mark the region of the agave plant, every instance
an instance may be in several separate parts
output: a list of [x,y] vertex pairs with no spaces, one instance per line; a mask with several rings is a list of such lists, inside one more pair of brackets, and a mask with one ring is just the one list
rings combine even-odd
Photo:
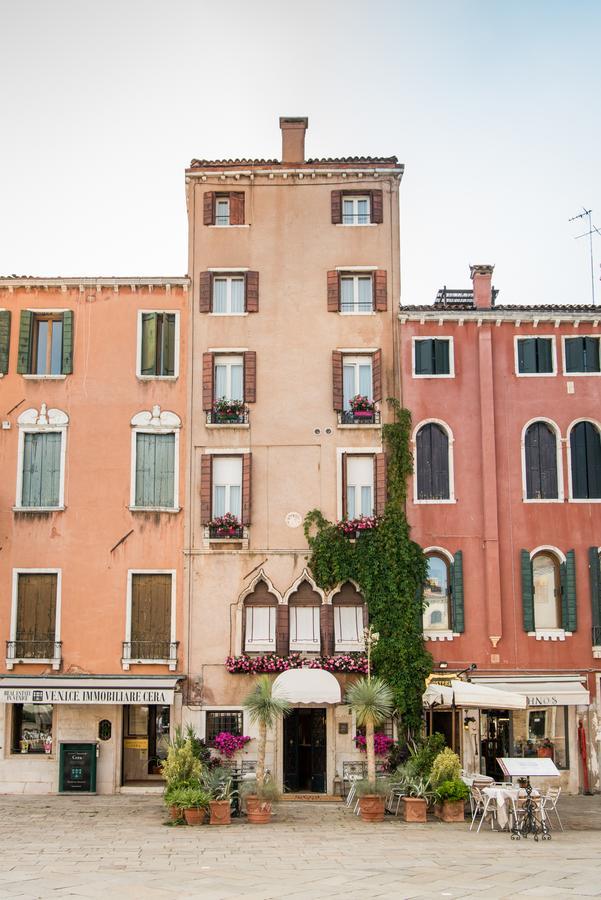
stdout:
[[367,676],[359,679],[350,686],[347,692],[346,700],[355,715],[358,726],[365,726],[366,735],[367,767],[367,781],[376,786],[376,768],[374,738],[374,727],[380,724],[391,715],[393,708],[393,694],[387,683],[380,678]]
[[259,733],[257,752],[256,783],[259,791],[263,788],[265,780],[265,756],[267,733],[267,728],[274,726],[280,716],[285,716],[291,711],[291,704],[286,700],[272,695],[272,683],[268,675],[262,675],[257,680],[253,689],[243,701],[243,705],[249,714],[251,723],[258,725]]

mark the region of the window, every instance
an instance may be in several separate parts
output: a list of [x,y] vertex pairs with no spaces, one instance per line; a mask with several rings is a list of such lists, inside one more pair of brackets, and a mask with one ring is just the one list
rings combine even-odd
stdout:
[[572,498],[576,500],[591,500],[601,499],[601,441],[599,429],[595,423],[588,421],[582,421],[575,424],[570,431],[569,436],[571,463],[571,482]]
[[11,311],[0,309],[0,377],[8,373],[10,344],[11,318]]
[[242,356],[235,356],[223,355],[225,356],[214,356],[214,400],[224,399],[242,401],[244,400],[244,365]]
[[48,704],[37,703],[33,704],[14,704],[12,708],[12,753],[42,754],[51,752],[53,744],[53,732],[52,728],[53,706]]
[[243,713],[240,711],[206,711],[205,741],[211,744],[219,733],[226,732],[238,736],[242,736],[243,732]]
[[142,377],[173,377],[177,375],[177,348],[179,336],[179,318],[176,313],[158,312],[140,312],[141,327],[140,352],[138,367],[138,375]]
[[174,614],[174,572],[130,572],[130,594],[129,625],[127,639],[124,648],[123,658],[127,663],[140,660],[170,660],[175,654],[174,634],[172,618]]
[[374,459],[372,455],[355,455],[345,454],[343,459],[345,482],[346,482],[344,518],[353,519],[363,516],[374,516]]
[[600,364],[599,341],[599,337],[589,336],[564,338],[564,361],[566,374],[591,374],[600,373],[601,369]]
[[438,501],[451,500],[450,454],[449,437],[442,425],[430,421],[419,428],[416,438],[416,501]]
[[336,605],[334,609],[335,651],[342,651],[347,649],[351,650],[363,647],[363,608],[360,606],[354,606]]
[[527,429],[524,438],[524,453],[526,484],[526,499],[535,500],[554,500],[559,499],[557,434],[551,425],[543,421],[533,422]]
[[49,409],[43,402],[39,410],[32,408],[26,410],[18,416],[19,436],[16,509],[31,510],[64,508],[64,471],[66,451],[66,432],[68,421],[67,414],[58,409]]
[[373,398],[373,387],[372,360],[371,356],[343,356],[343,410],[348,412],[351,408],[351,399],[358,395],[364,396],[371,402]]
[[175,413],[164,411],[157,405],[150,411],[141,412],[132,418],[132,480],[130,508],[134,510],[156,509],[161,510],[177,510],[179,494],[178,476],[179,430],[182,422]]
[[72,373],[73,311],[55,312],[37,312],[26,310],[21,312],[19,340],[19,351],[17,371],[21,374],[43,376],[58,376]]
[[453,339],[439,339],[427,338],[425,339],[414,339],[413,343],[414,349],[414,376],[443,376],[453,375]]
[[555,374],[554,345],[554,339],[545,337],[516,338],[517,352],[517,371],[519,375],[544,374]]
[[276,614],[277,610],[275,605],[269,606],[248,605],[245,609],[245,651],[275,651],[275,636]]
[[312,606],[294,605],[289,608],[290,624],[290,651],[320,651],[320,606]]
[[343,196],[342,201],[342,224],[347,225],[365,225],[370,223],[370,196]]
[[424,630],[435,629],[446,631],[451,631],[451,602],[450,579],[450,564],[444,557],[437,555],[428,555],[427,560],[427,576],[424,591],[424,601],[426,605],[423,615],[423,624]]
[[219,226],[230,226],[230,201],[228,196],[217,195],[216,200],[215,224]]
[[243,191],[220,192],[208,191],[203,194],[203,225],[231,226],[236,225],[243,225],[245,220],[245,195]]
[[217,314],[242,314],[245,310],[245,280],[243,276],[215,276],[213,280],[213,296],[212,311]]
[[236,457],[214,456],[212,464],[212,519],[230,513],[240,520],[242,515],[242,457]]
[[532,561],[532,568],[534,599],[534,618],[535,630],[550,629],[557,629],[562,627],[561,603],[561,586],[559,560],[549,553],[540,553],[535,555]]
[[342,275],[340,279],[340,311],[347,313],[364,313],[373,311],[373,300],[372,275]]
[[20,661],[46,661],[60,664],[60,645],[57,632],[58,626],[59,571],[25,571],[14,572],[14,587],[16,612],[13,620],[7,656],[9,660]]
[[568,706],[556,706],[554,707],[540,707],[512,712],[513,757],[551,757],[559,769],[569,769],[568,744],[567,740],[568,732]]

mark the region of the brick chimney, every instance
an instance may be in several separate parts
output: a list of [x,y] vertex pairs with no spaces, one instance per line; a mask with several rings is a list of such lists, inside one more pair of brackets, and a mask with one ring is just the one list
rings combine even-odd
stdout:
[[308,125],[308,118],[290,117],[280,117],[279,122],[282,133],[282,162],[292,164],[304,163],[305,159],[305,136]]
[[470,273],[473,284],[474,305],[479,308],[490,308],[493,306],[492,285],[492,274],[494,269],[494,265],[480,264],[470,266]]

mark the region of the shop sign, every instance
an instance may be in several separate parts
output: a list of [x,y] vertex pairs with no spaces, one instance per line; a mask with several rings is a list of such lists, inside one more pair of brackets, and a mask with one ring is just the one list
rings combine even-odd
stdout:
[[527,696],[527,701],[529,706],[548,706],[559,705],[559,699],[555,696]]
[[0,688],[0,702],[9,703],[78,704],[146,704],[169,705],[173,704],[174,691],[169,689],[77,687],[61,688],[45,688],[25,687],[23,688]]
[[126,749],[139,750],[148,750],[148,740],[145,738],[124,738],[124,746]]

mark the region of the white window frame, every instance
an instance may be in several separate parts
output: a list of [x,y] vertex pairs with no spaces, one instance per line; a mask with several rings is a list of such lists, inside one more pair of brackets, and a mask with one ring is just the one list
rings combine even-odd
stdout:
[[[343,511],[344,503],[342,494],[343,482],[343,473],[344,455],[347,454],[353,456],[370,456],[373,458],[377,454],[382,453],[382,447],[340,447],[336,448],[337,462],[337,486],[337,519],[341,520],[343,516]],[[375,470],[375,460],[374,463],[374,509],[375,507],[375,489],[376,485]]]
[[578,504],[597,504],[601,503],[601,498],[574,498],[573,494],[572,471],[571,436],[573,428],[580,422],[589,422],[595,426],[601,436],[601,423],[591,417],[581,417],[572,421],[567,429],[567,436],[566,440],[567,446],[567,461],[568,483],[568,502]]
[[[367,316],[375,314],[375,289],[373,269],[357,270],[346,269],[339,272],[340,282],[340,314],[354,316]],[[353,306],[357,307],[359,304],[359,278],[369,278],[371,282],[371,308],[367,310],[354,309],[350,310],[342,310],[342,279],[353,279]]]
[[[215,227],[230,227],[231,223],[231,202],[229,194],[227,195],[221,195],[217,193],[215,197]],[[227,203],[227,222],[218,222],[219,215],[218,208],[219,203]]]
[[371,402],[373,402],[373,354],[365,354],[352,355],[348,354],[343,355],[342,359],[343,381],[343,408],[345,403],[344,392],[344,367],[353,365],[355,369],[355,384],[356,392],[351,396],[356,396],[360,393],[358,388],[359,376],[359,366],[365,365],[365,361],[369,361],[370,373],[370,393],[372,396]]
[[[37,409],[32,408],[25,411],[18,417],[18,425],[19,429],[16,489],[16,503],[12,510],[25,513],[29,512],[36,513],[42,511],[47,512],[63,511],[65,507],[65,471],[67,446],[67,431],[69,420],[67,414],[58,409],[47,410],[46,405],[42,403],[39,414]],[[59,506],[43,507],[22,506],[23,474],[25,433],[50,433],[61,433],[60,471],[59,486]]]
[[[181,420],[174,412],[164,411],[157,405],[153,407],[151,411],[144,411],[137,414],[132,418],[131,422],[130,499],[129,510],[136,512],[148,512],[157,511],[177,514],[180,510],[179,503],[179,435],[181,427]],[[136,506],[137,435],[142,433],[155,434],[174,434],[174,490],[173,507],[164,507]]]
[[[244,371],[245,365],[244,353],[237,354],[235,353],[215,353],[213,359],[213,384],[216,385],[216,366],[221,365],[226,367],[226,394],[225,396],[227,400],[232,400],[232,376],[231,371],[232,365],[240,365],[242,369],[242,397],[239,402],[244,402]],[[219,400],[214,387],[214,401]]]
[[[366,648],[363,638],[363,606],[357,605],[333,604],[334,632],[334,646],[335,652],[351,652],[362,651]],[[356,641],[348,641],[338,640],[337,635],[337,611],[341,609],[351,609],[358,610],[359,621],[358,626],[359,639]]]
[[[126,613],[125,636],[124,641],[131,644],[132,589],[133,581],[133,575],[171,575],[171,610],[170,633],[170,645],[176,645],[176,587],[177,569],[135,569],[128,569],[127,574]],[[130,659],[122,658],[122,669],[128,671],[131,665],[144,664],[153,664],[162,665],[169,663],[169,671],[175,671],[177,667],[177,647],[176,656],[166,659]]]
[[600,366],[601,369],[601,335],[597,334],[583,334],[575,331],[575,333],[571,335],[561,334],[562,344],[562,354],[563,374],[571,379],[573,377],[597,377],[601,376],[601,371],[597,372],[577,372],[567,371],[566,360],[566,347],[565,345],[566,339],[581,338],[593,338],[597,340],[599,346]]
[[[563,468],[562,445],[563,441],[560,429],[554,421],[544,416],[537,416],[527,421],[522,430],[521,437],[521,461],[522,483],[522,501],[529,504],[564,503],[564,485]],[[556,440],[556,460],[558,492],[558,498],[554,499],[544,499],[528,498],[527,493],[526,465],[525,446],[525,438],[528,428],[537,422],[543,422],[549,426],[554,432]]]
[[[137,336],[136,359],[136,376],[138,380],[145,381],[175,381],[179,376],[180,354],[180,311],[171,309],[139,309],[137,312]],[[143,375],[141,371],[142,343],[142,316],[149,313],[164,314],[170,314],[175,315],[174,350],[174,375]]]
[[[424,640],[439,641],[450,641],[461,636],[459,632],[454,632],[450,629],[442,629],[426,625],[424,621],[424,616],[428,606],[422,613],[422,627]],[[454,565],[454,555],[444,548],[439,546],[431,546],[423,549],[423,553],[424,557],[436,556],[443,557],[447,562],[449,566],[448,573],[449,581],[451,577],[450,566]],[[452,594],[449,598],[449,618],[452,619]],[[449,590],[453,585],[449,584]]]
[[[455,495],[454,478],[454,438],[452,430],[448,424],[442,420],[434,418],[430,418],[420,421],[414,428],[411,439],[413,458],[416,462],[413,473],[413,503],[416,505],[444,505],[457,503],[457,499]],[[418,499],[417,468],[417,460],[416,439],[419,431],[425,424],[437,424],[446,432],[448,441],[449,486],[449,498],[443,499]]]
[[[289,648],[291,652],[313,652],[320,653],[321,649],[321,606],[314,605],[306,606],[293,604],[291,607],[288,603],[289,631]],[[315,628],[315,611],[317,611],[317,641],[292,640],[292,630],[290,620],[290,610],[311,609],[313,616],[313,627]]]
[[[18,599],[18,583],[19,575],[46,574],[57,574],[57,584],[55,614],[55,628],[54,641],[55,645],[61,641],[61,616],[62,594],[62,568],[23,568],[19,567],[12,570],[12,589],[10,635],[9,641],[16,642]],[[51,664],[54,671],[59,671],[61,664],[61,656],[52,658],[36,659],[6,659],[6,668],[11,671],[15,664]]]
[[[229,271],[208,270],[214,275],[211,286],[211,315],[223,317],[230,316],[239,316],[247,314],[246,307],[246,294],[245,273],[248,269]],[[231,287],[233,279],[242,280],[244,291],[244,307],[242,311],[238,312],[232,312],[231,307]],[[216,279],[223,279],[227,282],[226,299],[226,312],[216,312],[214,309],[214,287]],[[232,226],[223,226],[227,228]]]
[[[544,334],[518,334],[514,335],[514,370],[516,377],[523,378],[527,378],[556,377],[558,373],[557,366],[557,351],[555,335],[543,333]],[[523,373],[519,371],[519,341],[533,339],[535,338],[547,339],[551,341],[552,349],[552,362],[553,368],[552,372],[546,373]]]
[[[572,632],[565,631],[563,627],[553,628],[536,628],[535,604],[535,591],[533,582],[532,589],[533,615],[535,623],[535,630],[527,633],[529,637],[534,637],[539,640],[564,641],[566,637],[572,637]],[[542,553],[552,554],[558,559],[560,564],[566,564],[566,555],[558,548],[551,545],[542,545],[537,547],[530,552],[530,559],[531,563],[535,556]]]
[[[426,335],[417,335],[412,337],[412,377],[415,379],[450,379],[455,378],[454,341],[454,336]],[[416,374],[416,342],[426,340],[447,341],[449,344],[449,373],[445,374]]]
[[[341,198],[341,216],[342,220],[341,224],[347,227],[364,227],[374,224],[372,221],[372,199],[370,194],[358,195],[345,194],[343,190]],[[360,222],[356,221],[348,222],[344,222],[344,206],[345,202],[351,202],[353,207],[353,218],[358,217],[358,203],[361,201],[367,201],[368,207],[367,218],[368,222]]]
[[[30,380],[49,380],[53,381],[66,380],[68,375],[60,373],[58,374],[49,374],[23,373],[20,377]],[[42,309],[38,308],[28,308],[25,310],[36,316],[52,315],[57,314],[57,315],[72,311],[72,308],[46,308]],[[63,334],[63,341],[64,339],[64,332]]]
[[[212,455],[220,459],[237,459],[240,463],[240,515],[238,518],[242,519],[242,510],[243,500],[242,495],[244,475],[244,466],[243,453],[239,451],[234,452],[213,454]],[[215,482],[215,473],[213,465],[211,471],[211,502],[212,518],[214,515],[214,510],[215,504],[214,500]],[[227,490],[226,494],[227,498],[226,506],[232,505],[229,502],[229,487],[238,485],[228,482],[225,486]]]
[[[245,636],[243,652],[275,652],[276,644],[277,612],[277,607],[275,604],[262,606],[253,604],[243,605],[244,625],[244,634]],[[249,641],[248,636],[248,611],[256,609],[268,609],[270,618],[270,633],[271,631],[271,619],[273,615],[273,639],[269,641]]]

